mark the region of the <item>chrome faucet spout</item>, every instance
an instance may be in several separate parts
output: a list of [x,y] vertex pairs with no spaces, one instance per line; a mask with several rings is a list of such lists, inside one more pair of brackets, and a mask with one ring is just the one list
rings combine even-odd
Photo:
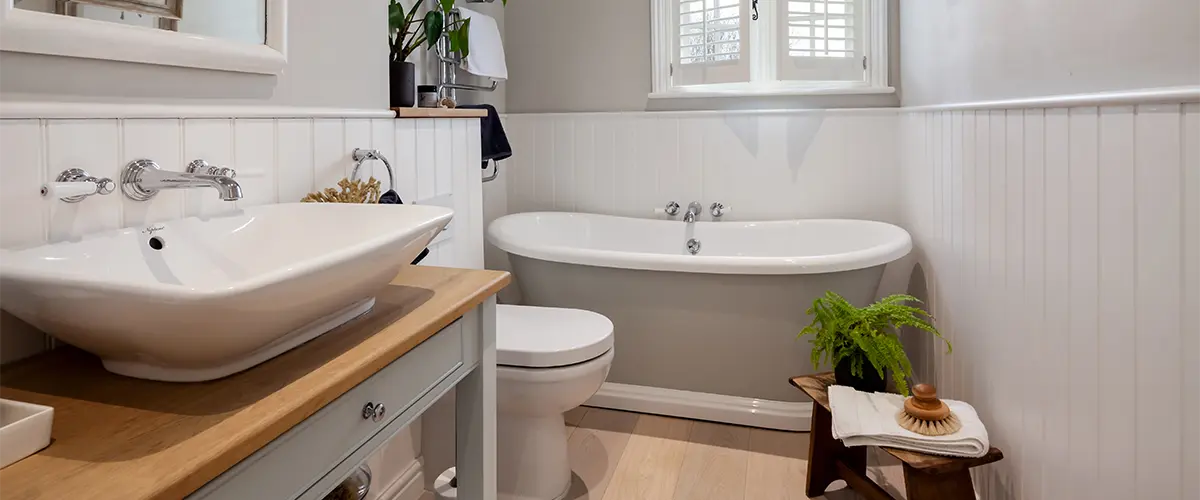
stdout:
[[230,175],[219,174],[163,171],[155,162],[148,160],[137,160],[127,165],[122,173],[121,180],[122,190],[128,197],[137,201],[146,201],[155,196],[160,189],[179,189],[201,187],[213,187],[223,201],[235,201],[242,198],[242,191],[239,183]]
[[694,223],[697,215],[701,212],[702,208],[699,202],[693,201],[689,205],[683,219],[685,223]]

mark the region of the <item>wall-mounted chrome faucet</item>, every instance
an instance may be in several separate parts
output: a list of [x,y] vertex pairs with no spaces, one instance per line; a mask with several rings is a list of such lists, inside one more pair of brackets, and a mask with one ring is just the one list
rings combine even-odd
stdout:
[[136,201],[146,201],[152,198],[162,189],[178,189],[198,187],[212,187],[217,190],[221,199],[225,201],[235,201],[242,198],[241,186],[234,179],[236,172],[228,168],[213,166],[202,160],[196,160],[190,163],[186,172],[176,172],[164,171],[152,160],[140,159],[129,163],[122,171],[121,180],[121,188],[126,196]]
[[695,222],[697,216],[702,210],[702,205],[698,202],[694,201],[690,203],[684,216],[684,223],[691,223]]

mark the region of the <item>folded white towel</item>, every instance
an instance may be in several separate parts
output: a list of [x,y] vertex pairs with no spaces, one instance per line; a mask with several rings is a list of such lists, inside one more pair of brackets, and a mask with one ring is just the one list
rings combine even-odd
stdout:
[[463,65],[463,69],[472,74],[500,80],[507,80],[507,70],[504,49],[498,26],[494,18],[464,7],[459,7],[460,14],[463,19],[471,19],[469,30],[469,54]]
[[832,433],[834,438],[841,439],[846,446],[886,446],[937,455],[960,457],[980,457],[985,455],[990,447],[986,430],[973,407],[965,402],[942,399],[962,423],[962,428],[953,434],[942,436],[926,436],[909,431],[901,427],[896,420],[897,413],[903,411],[904,397],[897,394],[860,392],[846,386],[833,385],[827,389],[832,416]]

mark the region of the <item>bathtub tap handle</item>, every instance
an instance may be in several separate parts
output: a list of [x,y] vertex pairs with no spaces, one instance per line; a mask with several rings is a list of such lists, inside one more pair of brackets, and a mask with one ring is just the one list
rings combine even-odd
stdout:
[[716,219],[718,219],[727,213],[730,209],[722,204],[723,203],[715,202],[710,206],[710,212],[712,216]]
[[655,209],[655,213],[662,213],[672,217],[677,215],[680,209],[680,205],[674,201],[670,201],[664,208],[660,209]]

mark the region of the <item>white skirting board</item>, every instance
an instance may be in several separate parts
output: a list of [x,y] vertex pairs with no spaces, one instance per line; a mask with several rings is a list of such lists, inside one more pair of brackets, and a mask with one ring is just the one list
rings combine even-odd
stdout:
[[812,402],[785,402],[625,384],[607,382],[584,405],[589,406],[702,420],[779,430],[809,432],[812,409]]
[[419,500],[424,492],[423,467],[419,460],[414,460],[407,468],[388,485],[372,485],[372,492],[379,492],[367,496],[376,500]]

